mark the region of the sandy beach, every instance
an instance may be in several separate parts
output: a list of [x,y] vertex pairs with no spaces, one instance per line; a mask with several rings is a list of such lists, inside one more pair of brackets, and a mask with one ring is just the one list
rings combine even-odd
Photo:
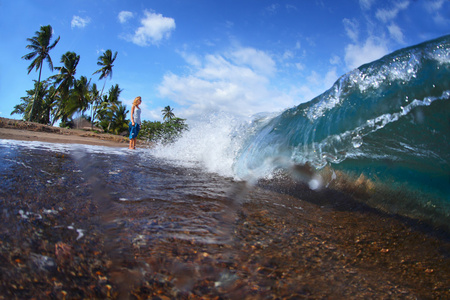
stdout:
[[[69,299],[77,298],[148,299],[447,299],[450,295],[450,242],[447,236],[412,221],[389,215],[355,202],[347,195],[329,190],[316,192],[295,185],[295,193],[291,192],[292,185],[267,182],[248,190],[239,183],[212,176],[204,184],[216,181],[233,187],[235,193],[225,197],[214,195],[209,198],[202,187],[192,199],[198,206],[179,204],[179,216],[172,203],[164,209],[167,202],[155,200],[124,204],[119,201],[101,203],[95,183],[100,181],[109,195],[124,183],[110,179],[122,172],[100,168],[95,174],[102,177],[85,178],[89,172],[75,172],[79,166],[69,157],[55,153],[42,161],[41,156],[26,155],[17,157],[5,155],[4,165],[14,163],[14,168],[5,168],[0,194],[1,214],[0,229],[0,299],[37,297],[42,298]],[[0,120],[0,139],[10,139],[125,147],[128,141],[124,138],[75,130],[63,130],[22,122]],[[193,239],[159,238],[157,233],[168,231],[179,218],[194,213],[193,207],[197,207],[219,225],[209,225],[211,230],[227,230],[232,242],[213,244],[197,242]],[[172,186],[178,186],[176,193],[191,185],[192,175],[190,172],[183,181],[156,187],[172,194]],[[161,183],[168,179],[180,180],[182,171],[176,176],[159,170],[147,178],[150,184],[159,173]],[[167,212],[165,219],[148,219],[163,210]],[[228,200],[246,197],[242,203],[230,206]],[[83,224],[82,237],[74,231]],[[114,214],[104,213],[115,206]],[[60,179],[51,175],[62,171]],[[184,198],[191,197],[192,191],[188,190]]]
[[126,137],[100,133],[77,129],[67,129],[40,124],[36,123],[4,118],[0,118],[0,139],[4,139],[30,141],[37,141],[53,143],[60,143],[79,144],[94,145],[114,147],[128,147],[128,138]]

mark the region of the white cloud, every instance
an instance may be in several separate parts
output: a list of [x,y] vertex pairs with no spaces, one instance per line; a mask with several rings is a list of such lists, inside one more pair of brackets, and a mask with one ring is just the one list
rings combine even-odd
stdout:
[[324,92],[331,87],[338,78],[336,67],[332,67],[324,76],[315,71],[311,71],[310,75],[306,77],[306,82],[291,87],[289,91],[289,95],[290,99],[293,99],[293,105],[297,105],[311,100],[319,95]]
[[339,77],[338,73],[337,75],[337,71],[336,67],[333,67],[327,72],[323,80],[322,85],[325,89],[327,89],[331,87]]
[[391,37],[397,42],[401,44],[405,44],[404,40],[404,36],[402,31],[400,27],[393,23],[392,24],[388,26],[388,30]]
[[389,52],[387,47],[383,41],[374,37],[369,37],[363,45],[353,44],[348,45],[345,49],[345,62],[348,68],[351,69],[357,68],[363,64],[373,61],[380,58],[385,55]]
[[333,55],[330,59],[330,64],[333,65],[337,65],[341,63],[341,58],[339,56],[335,55]]
[[139,46],[146,46],[150,44],[158,45],[162,39],[169,38],[171,33],[176,27],[174,19],[162,16],[162,15],[147,11],[144,11],[145,17],[141,21],[141,26],[135,31],[134,35],[128,39]]
[[438,0],[436,1],[429,1],[425,3],[425,9],[429,12],[431,13],[436,12],[442,9],[443,3],[444,5],[444,0]]
[[350,20],[346,18],[343,20],[344,27],[348,37],[354,42],[355,42],[358,40],[359,32],[359,25],[357,21],[355,20]]
[[90,22],[90,18],[89,17],[83,18],[79,16],[73,16],[71,23],[71,28],[77,27],[79,28],[83,28],[87,26]]
[[288,12],[294,11],[298,11],[298,8],[294,5],[290,4],[286,4],[286,6],[285,6]]
[[296,63],[295,65],[297,69],[301,71],[305,69],[305,65],[301,63]]
[[200,67],[201,65],[201,58],[194,54],[186,52],[187,51],[179,51],[179,53],[189,65],[196,67]]
[[[336,67],[334,67],[327,71],[327,72],[324,77],[315,71],[311,71],[311,73],[307,78],[308,86],[313,87],[317,89],[323,89],[323,91],[331,87],[337,79],[338,77]],[[318,94],[314,95],[318,97]]]
[[433,20],[437,25],[442,26],[448,26],[450,23],[450,19],[448,18],[446,18],[439,13],[437,13],[433,16]]
[[257,72],[262,73],[266,75],[272,75],[275,71],[275,63],[269,55],[262,51],[251,48],[241,48],[230,53],[230,56],[237,65],[246,65],[253,69]]
[[275,14],[278,10],[280,6],[279,4],[273,4],[271,5],[267,7],[266,6],[266,11],[270,13],[271,14]]
[[363,10],[369,10],[371,7],[374,1],[375,0],[359,0],[360,6]]
[[[268,53],[257,49],[246,47],[239,47],[223,53],[209,54],[202,56],[180,52],[182,56],[189,64],[190,73],[183,75],[167,73],[158,87],[159,97],[171,100],[179,105],[177,116],[191,120],[197,120],[206,115],[217,112],[246,117],[263,112],[278,112],[310,100],[332,86],[338,77],[336,67],[332,67],[325,75],[315,71],[311,71],[305,82],[298,81],[290,86],[286,86],[283,80],[279,81],[277,65]],[[307,68],[299,62],[296,66],[300,71]],[[277,84],[283,85],[282,90]]]
[[289,50],[286,50],[283,55],[283,59],[286,60],[294,58],[294,56],[295,56],[293,52]]
[[311,73],[307,78],[308,83],[312,85],[316,85],[320,84],[321,78],[317,72],[315,71],[311,71]]
[[123,24],[124,23],[126,23],[129,19],[133,18],[134,14],[132,12],[128,11],[121,11],[118,16],[119,22]]
[[377,10],[376,15],[376,16],[381,22],[386,23],[387,23],[395,19],[399,12],[408,8],[410,2],[408,1],[404,1],[402,2],[397,2],[393,8],[389,10],[387,9],[381,9]]
[[449,23],[450,25],[450,20],[442,15],[441,12],[446,10],[443,10],[444,0],[438,0],[436,1],[431,1],[424,3],[425,8],[429,14],[430,13],[432,16],[432,18],[435,23],[440,26],[448,26]]
[[183,107],[181,114],[184,118],[194,119],[206,113],[217,111],[228,113],[235,115],[248,116],[261,112],[270,112],[282,110],[294,104],[293,98],[272,87],[269,78],[276,73],[276,66],[270,55],[257,49],[241,47],[221,54],[209,54],[202,57],[184,54],[183,57],[188,57],[190,63],[192,56],[196,57],[195,63],[191,73],[185,76],[169,73],[165,75],[159,87],[160,96],[171,99]]

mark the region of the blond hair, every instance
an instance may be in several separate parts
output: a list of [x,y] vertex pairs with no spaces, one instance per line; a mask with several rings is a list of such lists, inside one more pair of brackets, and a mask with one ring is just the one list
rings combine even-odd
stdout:
[[138,101],[142,101],[141,98],[141,96],[136,97],[133,101],[133,105],[138,105]]

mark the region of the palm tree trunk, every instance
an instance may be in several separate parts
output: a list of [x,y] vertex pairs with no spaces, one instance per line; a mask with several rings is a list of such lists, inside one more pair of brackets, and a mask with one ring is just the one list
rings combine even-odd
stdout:
[[34,116],[36,112],[37,106],[37,94],[39,89],[41,76],[42,69],[42,65],[41,63],[40,68],[39,75],[37,85],[35,89],[34,98],[32,108],[30,113],[29,120],[30,121],[34,122],[35,120],[35,116]]
[[[97,108],[96,104],[95,106],[95,108],[92,112],[91,125],[91,130],[93,130],[94,119],[94,115]],[[102,90],[99,97],[100,97],[100,101],[102,99],[102,95],[106,84],[106,80],[105,78],[104,84],[102,88]]]
[[53,119],[51,125],[54,126],[54,124],[59,118],[59,116],[60,108],[57,108],[55,113],[54,114]]

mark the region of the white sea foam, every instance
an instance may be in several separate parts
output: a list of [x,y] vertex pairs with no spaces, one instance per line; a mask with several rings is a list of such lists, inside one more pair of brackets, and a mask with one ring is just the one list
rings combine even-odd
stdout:
[[18,147],[28,149],[44,150],[49,151],[66,154],[73,153],[79,151],[87,153],[100,153],[120,155],[126,155],[132,153],[125,148],[111,147],[91,145],[75,144],[57,143],[53,143],[34,141],[26,141],[16,140],[0,139],[0,145],[12,147]]
[[237,129],[243,121],[228,115],[219,114],[215,114],[206,119],[189,125],[190,130],[184,133],[176,142],[166,145],[158,145],[149,152],[156,157],[171,161],[180,165],[187,167],[200,167],[209,172],[213,172],[223,176],[231,177],[235,176],[233,169],[234,160],[240,148],[243,137],[239,134],[248,134],[245,132],[239,132]]

